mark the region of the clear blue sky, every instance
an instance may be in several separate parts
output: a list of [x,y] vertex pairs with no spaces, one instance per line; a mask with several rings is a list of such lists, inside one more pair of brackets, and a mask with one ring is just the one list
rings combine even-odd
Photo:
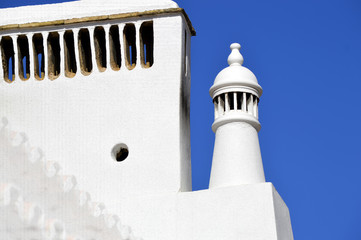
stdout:
[[[233,42],[240,42],[246,66],[255,73],[264,91],[260,104],[260,119],[262,126],[260,141],[267,181],[272,181],[290,209],[295,240],[341,240],[361,240],[361,94],[359,93],[361,85],[361,0],[329,0],[277,1],[261,0],[255,1],[233,0],[220,1],[210,0],[178,0],[179,5],[186,9],[198,33],[192,40],[192,102],[191,109],[193,186],[195,190],[207,188],[209,179],[214,137],[211,127],[213,119],[213,106],[208,90],[218,72],[227,65],[226,60],[229,53],[228,45]],[[42,0],[2,0],[0,7],[40,3],[61,2]]]

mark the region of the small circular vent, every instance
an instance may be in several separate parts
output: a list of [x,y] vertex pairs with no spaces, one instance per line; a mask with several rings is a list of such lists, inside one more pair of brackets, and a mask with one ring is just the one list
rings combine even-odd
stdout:
[[114,146],[111,153],[113,159],[118,162],[122,162],[122,161],[126,160],[129,155],[129,150],[127,145],[122,143]]

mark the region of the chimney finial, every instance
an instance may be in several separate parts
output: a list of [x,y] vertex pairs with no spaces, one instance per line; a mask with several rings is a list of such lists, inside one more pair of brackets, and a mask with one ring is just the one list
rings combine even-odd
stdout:
[[244,59],[240,52],[241,46],[239,43],[235,43],[231,44],[230,48],[232,51],[228,58],[228,63],[230,66],[234,66],[238,65],[239,66],[243,64],[244,60]]

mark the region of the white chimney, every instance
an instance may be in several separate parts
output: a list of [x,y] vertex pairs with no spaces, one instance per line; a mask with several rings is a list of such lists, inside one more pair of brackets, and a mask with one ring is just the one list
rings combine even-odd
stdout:
[[213,99],[215,110],[215,119],[212,128],[216,135],[212,167],[209,188],[214,188],[245,184],[260,183],[265,182],[263,167],[258,137],[258,132],[261,126],[258,120],[258,107],[259,99],[262,94],[262,89],[253,73],[248,69],[242,66],[243,62],[243,58],[239,51],[241,47],[239,43],[235,43],[230,46],[232,51],[228,59],[229,67],[220,72],[216,78],[214,84],[210,89],[210,94]]

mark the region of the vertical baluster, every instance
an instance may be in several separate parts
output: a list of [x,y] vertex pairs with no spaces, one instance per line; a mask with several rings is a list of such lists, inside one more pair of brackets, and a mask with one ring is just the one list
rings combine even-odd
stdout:
[[249,98],[247,102],[247,106],[248,104],[247,109],[249,114],[253,115],[253,109],[254,111],[253,107],[254,103],[253,105],[253,94],[250,94]]
[[79,29],[73,29],[72,32],[73,30],[74,38],[74,50],[75,54],[76,64],[77,73],[80,72],[81,72],[80,60],[79,53],[79,42],[78,44],[79,40],[78,41],[79,37]]
[[137,55],[136,66],[141,66],[141,59],[140,55],[141,51],[141,47],[142,47],[140,43],[140,29],[141,23],[137,23],[135,24],[136,32],[136,46],[137,52],[136,50]]
[[220,95],[218,97],[218,116],[224,115],[223,114],[224,112],[223,101]]
[[91,27],[87,30],[89,30],[90,40],[90,44],[92,60],[93,71],[95,71],[95,68],[99,73],[99,68],[97,66],[96,54],[94,40],[94,33],[95,27]]
[[18,75],[18,78],[21,73],[19,68],[21,59],[19,57],[19,51],[17,41],[17,36],[11,36],[13,42],[14,50],[14,68],[13,77],[12,81],[14,81]]
[[258,118],[257,113],[258,103],[257,105],[258,100],[257,97],[254,97],[253,108],[253,115],[257,118]]
[[43,59],[44,57],[44,78],[46,78],[47,77],[49,72],[48,70],[49,62],[48,58],[49,54],[48,45],[48,39],[49,33],[45,32],[43,34],[42,32],[43,38],[44,50],[44,54]]
[[246,106],[247,102],[247,94],[244,92],[242,95],[242,111],[246,112],[247,110],[247,104]]
[[219,117],[218,112],[218,105],[216,101],[214,101],[214,109],[215,119],[217,119]]
[[33,78],[31,77],[35,77],[35,59],[36,61],[34,54],[33,41],[33,33],[28,33],[27,35],[29,47],[29,68],[30,75],[29,80]]
[[125,26],[124,24],[120,24],[119,26],[118,24],[119,30],[119,36],[120,46],[121,60],[121,64],[120,69],[124,68],[125,66],[126,68],[126,62],[125,58],[126,54],[124,46],[125,46],[124,39],[124,26]]
[[254,107],[255,105],[255,117],[258,119],[259,118],[258,105],[259,100],[260,99],[256,98],[255,103]]
[[107,56],[106,59],[106,69],[105,71],[109,70],[110,68],[111,70],[111,55],[110,50],[111,52],[110,45],[110,38],[109,36],[110,26],[109,24],[104,26],[102,27],[104,27],[105,35],[105,41],[106,51],[105,51]]
[[237,92],[234,92],[233,95],[234,109],[236,112],[238,107],[237,104]]
[[60,52],[60,74],[59,74],[60,76],[65,73],[65,55],[64,38],[64,31],[60,31],[58,32],[59,36]]
[[229,112],[230,110],[230,105],[229,100],[228,93],[225,93],[225,112]]

